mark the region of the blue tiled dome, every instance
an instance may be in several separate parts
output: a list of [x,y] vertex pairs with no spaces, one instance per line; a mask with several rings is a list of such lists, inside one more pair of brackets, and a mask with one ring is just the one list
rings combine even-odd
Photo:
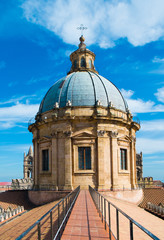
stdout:
[[72,106],[95,106],[99,102],[101,106],[107,107],[111,105],[117,109],[121,110],[126,112],[128,108],[126,103],[122,95],[115,85],[113,85],[110,81],[94,72],[86,71],[78,71],[74,72],[59,80],[51,87],[44,97],[40,106],[39,113],[42,113],[53,109],[56,104],[61,108],[67,106],[68,101]]

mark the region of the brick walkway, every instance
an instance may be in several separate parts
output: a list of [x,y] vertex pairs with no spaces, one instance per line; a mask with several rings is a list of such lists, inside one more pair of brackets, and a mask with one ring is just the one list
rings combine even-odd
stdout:
[[107,231],[105,231],[104,226],[98,214],[92,199],[89,193],[89,191],[85,190],[81,190],[79,195],[74,206],[71,214],[61,239],[64,240],[104,240],[109,239],[108,235],[109,236]]

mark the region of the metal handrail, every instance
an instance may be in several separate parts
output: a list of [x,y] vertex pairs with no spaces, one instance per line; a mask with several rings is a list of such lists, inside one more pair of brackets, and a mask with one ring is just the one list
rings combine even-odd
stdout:
[[[16,240],[19,240],[26,236],[35,226],[38,226],[38,240],[42,239],[41,238],[41,222],[44,218],[50,214],[50,218],[51,238],[53,240],[59,239],[63,229],[62,228],[66,223],[68,219],[69,215],[74,204],[80,191],[80,186],[78,186],[75,190],[68,194],[66,197],[62,199],[53,207],[45,214],[38,220],[25,231],[18,237],[17,236]],[[58,224],[56,233],[54,232],[52,218],[52,212],[53,210],[57,210],[58,212],[58,218],[56,219]],[[62,206],[62,213],[60,213],[60,206]],[[64,209],[64,204],[66,205],[66,209]],[[57,232],[59,234],[56,236]],[[56,238],[54,238],[54,234]]]
[[[101,216],[102,222],[104,221],[105,223],[105,229],[107,224],[108,225],[109,231],[109,239],[112,240],[111,235],[113,235],[116,240],[119,240],[119,213],[120,213],[126,217],[129,221],[130,225],[130,240],[132,240],[134,239],[133,228],[133,223],[150,237],[155,240],[161,240],[153,234],[152,233],[137,222],[112,203],[101,195],[101,194],[90,186],[89,187],[89,191],[93,200],[98,211],[100,216]],[[114,236],[111,229],[111,223],[110,218],[111,220],[110,211],[110,206],[113,206],[116,210],[116,223],[117,237]],[[106,204],[108,207],[108,221],[107,223],[106,208]]]

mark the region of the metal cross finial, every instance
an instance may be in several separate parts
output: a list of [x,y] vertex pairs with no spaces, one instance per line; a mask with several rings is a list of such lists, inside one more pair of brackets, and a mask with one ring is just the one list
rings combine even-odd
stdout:
[[78,30],[81,30],[81,35],[83,35],[83,31],[88,29],[87,28],[86,26],[85,28],[83,24],[81,24],[80,27],[77,27]]

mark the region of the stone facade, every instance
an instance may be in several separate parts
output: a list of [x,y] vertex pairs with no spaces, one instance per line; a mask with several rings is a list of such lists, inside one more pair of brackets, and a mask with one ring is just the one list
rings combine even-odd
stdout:
[[137,152],[136,157],[136,164],[137,178],[138,183],[143,177],[143,156],[141,151],[139,154]]
[[33,183],[34,183],[32,178],[25,178],[27,179],[23,178],[25,179],[12,179],[11,188],[13,190],[19,190],[32,189],[33,185]]
[[27,154],[25,152],[24,155],[24,162],[23,166],[24,172],[24,179],[31,178],[33,178],[33,153],[31,145]]
[[[126,189],[136,188],[137,183],[136,172],[135,132],[139,129],[138,123],[132,121],[131,115],[117,110],[111,107],[107,109],[102,107],[90,108],[81,108],[65,107],[67,108],[50,111],[43,114],[40,119],[33,124],[29,126],[29,130],[33,133],[34,155],[34,183],[36,187],[40,187],[43,185],[51,185],[51,188],[55,190],[67,190],[76,188],[79,184],[83,188],[87,188],[89,184],[93,187],[100,189]],[[91,147],[91,159],[92,165],[91,170],[78,170],[78,148],[79,146]],[[49,171],[42,171],[42,150],[47,149],[49,150]],[[127,170],[121,170],[120,161],[120,149],[123,148],[127,150]]]
[[153,184],[153,177],[142,177],[144,178],[140,178],[138,181],[138,186],[142,188],[150,188],[154,187]]
[[33,163],[33,153],[31,145],[27,154],[25,153],[24,152],[23,169],[23,175],[24,175],[23,179],[12,179],[11,187],[13,190],[17,190],[21,189],[19,190],[28,189],[32,189],[33,185],[33,171],[34,173],[33,168],[34,164]]
[[[137,187],[136,168],[136,151],[135,147],[136,139],[135,134],[140,128],[139,123],[134,122],[131,114],[127,107],[126,103],[118,89],[109,81],[97,74],[94,65],[95,54],[86,48],[84,42],[84,38],[80,37],[79,49],[72,53],[70,56],[72,63],[71,69],[66,78],[57,82],[46,95],[41,104],[39,112],[36,116],[34,123],[29,125],[29,130],[33,135],[34,157],[34,188],[39,189],[63,190],[70,190],[74,189],[79,185],[85,189],[90,185],[99,190],[135,189]],[[78,86],[78,81],[80,89],[75,90],[74,85]],[[85,82],[86,86],[82,86]],[[94,104],[91,103],[95,100]]]

